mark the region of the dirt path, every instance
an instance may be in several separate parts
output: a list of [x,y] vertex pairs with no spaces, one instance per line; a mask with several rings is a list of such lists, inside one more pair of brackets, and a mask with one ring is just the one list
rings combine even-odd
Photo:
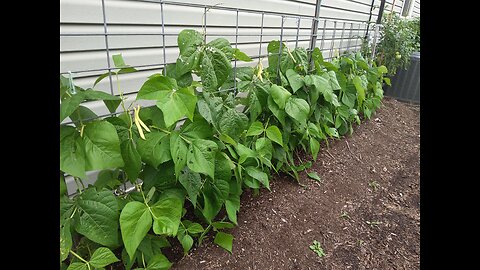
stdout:
[[[303,171],[301,178],[306,187],[302,187],[289,179],[277,176],[271,183],[272,192],[262,191],[260,196],[254,196],[249,192],[244,193],[241,200],[242,204],[238,217],[239,226],[229,231],[234,235],[233,256],[216,246],[210,237],[203,245],[176,263],[172,269],[363,269],[419,269],[420,259],[420,198],[419,194],[420,160],[420,108],[385,98],[383,107],[370,120],[355,128],[353,135],[330,143],[327,154],[323,145],[317,161],[308,171],[316,171],[322,180],[320,184],[308,178]],[[321,258],[308,248],[315,239],[319,241],[327,256]]]

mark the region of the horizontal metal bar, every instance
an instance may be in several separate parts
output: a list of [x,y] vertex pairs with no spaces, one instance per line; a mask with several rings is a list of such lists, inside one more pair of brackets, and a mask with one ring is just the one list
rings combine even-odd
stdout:
[[[323,20],[333,22],[344,22],[344,21],[348,23],[349,22],[363,23],[367,23],[369,22],[365,20],[351,19],[336,18],[332,17],[319,17],[318,21]],[[372,16],[374,16],[373,14]]]
[[[322,33],[323,34],[312,35],[312,37],[318,37],[316,38],[324,36],[326,37],[327,36],[333,36],[333,34],[331,34],[327,35]],[[355,35],[353,35],[351,36],[349,37],[361,37],[363,36]],[[342,28],[338,28],[336,29],[331,29],[334,30],[339,30]],[[360,29],[363,30],[367,30],[365,29]],[[337,39],[339,39],[338,37]]]
[[[107,34],[97,33],[67,33],[63,34],[60,34],[60,37],[84,36],[145,36],[151,35],[166,36],[178,36],[178,34],[170,33],[164,33],[166,34],[158,33],[111,33]],[[221,33],[208,33],[207,36],[236,36],[235,34]],[[238,36],[253,37],[258,37],[261,35],[257,34],[238,34]],[[262,36],[280,36],[280,34],[262,34]],[[296,34],[290,34],[292,35],[285,34],[282,36],[297,36]],[[310,34],[299,34],[298,36],[310,36]],[[308,30],[311,28],[299,28],[302,30]]]
[[[151,35],[166,36],[178,36],[179,33],[155,33],[151,32],[149,33],[107,33],[109,34],[101,33],[61,33],[59,37],[87,36],[145,36]],[[243,34],[239,33],[238,36],[252,37],[267,36],[278,36],[281,34]],[[207,36],[236,36],[236,34],[222,33],[212,33],[208,32]],[[307,26],[299,29],[302,30],[311,30]],[[282,36],[297,36],[296,34],[285,34]],[[329,27],[325,27],[325,30],[332,30],[335,28]],[[298,36],[310,36],[310,34],[299,34]],[[364,22],[363,24],[367,25],[369,24]],[[323,29],[323,27],[319,27],[318,29]],[[296,29],[294,26],[292,30]],[[325,20],[330,21],[332,20]],[[277,28],[274,29],[277,30]]]
[[364,5],[367,6],[371,6],[367,3],[361,2],[362,1],[350,0],[345,0],[343,1],[351,2]]
[[[75,71],[71,71],[69,72],[79,74],[82,73],[93,72],[106,71],[119,69],[121,68],[101,68],[99,69],[81,70]],[[165,65],[162,63],[155,64],[137,65],[130,66],[128,67],[138,68],[142,68],[155,67],[157,66],[162,67]],[[67,71],[65,72],[60,72],[60,74],[64,75],[70,73]],[[250,58],[254,59],[259,57],[259,55],[255,56],[250,56]],[[169,62],[171,63],[166,63],[167,65],[170,64],[174,64],[177,62]],[[268,55],[260,55],[260,57],[263,57]],[[280,54],[278,53],[271,53],[272,55],[275,54]],[[94,76],[96,75],[91,75]]]
[[[123,113],[125,112],[123,111],[119,112],[117,112],[100,115],[96,116],[97,117],[92,117],[84,119],[82,119],[82,121],[83,123],[93,121],[97,119],[103,118],[106,117],[112,116]],[[72,124],[76,122],[81,122],[79,121],[68,121],[70,122],[61,123],[60,125],[62,126]],[[155,106],[157,105],[151,105],[153,106],[147,106],[141,108],[146,108]]]
[[[374,23],[374,21],[359,20],[353,19],[346,19],[330,17],[319,17],[317,21],[338,22],[336,23],[346,21],[346,22],[365,23]],[[157,24],[149,23],[151,24],[137,23],[121,23],[111,22],[107,25],[123,26],[127,26],[131,25],[138,26],[161,26],[161,24]],[[167,24],[164,26],[169,27],[189,28],[196,27],[201,27],[197,24]],[[231,28],[236,26],[224,25],[207,25],[207,27],[212,28]],[[239,25],[239,28],[244,29],[251,29],[260,28],[259,26],[243,25]],[[93,23],[85,22],[78,25],[101,25],[98,23]],[[274,26],[264,26],[264,29],[276,29],[281,28]],[[77,23],[62,22],[62,25],[77,25]],[[284,26],[285,29],[297,29],[297,26]],[[106,33],[93,33],[96,35],[102,36]],[[301,27],[301,29],[311,29],[308,27]],[[378,16],[373,14],[372,16]],[[312,19],[311,17],[307,19]]]
[[343,11],[355,13],[368,15],[371,13],[367,12],[361,11],[349,9],[343,8],[337,6],[325,5],[320,6],[323,8],[323,7],[330,8]]
[[[336,29],[340,29],[342,28],[326,27],[320,27],[320,25],[318,29],[332,30]],[[358,23],[354,23],[352,24],[359,25],[364,25],[366,27],[369,25],[369,22],[356,22]],[[331,22],[339,24],[337,23],[352,23],[350,22],[341,22],[337,20],[332,21]],[[374,23],[375,22],[370,22],[370,23]]]
[[[130,186],[132,187],[128,187],[126,190],[122,190],[121,188],[114,191],[114,194],[118,196],[128,194],[136,190],[136,186]],[[143,182],[139,182],[141,183],[137,183],[141,186],[143,185]],[[118,194],[116,193],[117,191],[118,193]]]
[[[131,184],[130,182],[126,182],[117,187],[117,189],[110,191],[116,196],[122,196],[130,193],[136,190],[136,186]],[[72,198],[79,194],[78,189],[67,195],[69,196],[67,197]],[[143,185],[143,181],[141,179],[137,179],[137,185],[141,186]],[[65,178],[69,177],[73,177],[73,176],[66,173],[64,174]],[[122,188],[123,186],[125,189],[125,190]]]
[[[113,22],[109,22],[107,26],[144,26],[148,27],[161,26],[161,23],[143,23]],[[364,20],[353,19],[349,19],[330,17],[323,16],[323,17],[318,18],[319,21],[322,20],[333,22],[335,21],[340,22],[347,21],[345,22],[364,23],[368,23],[368,21]],[[88,25],[97,26],[104,25],[100,23],[86,22],[78,23],[72,22],[62,22],[61,25],[81,25],[83,26]],[[165,24],[165,27],[173,27],[188,28],[199,27],[199,24]],[[232,26],[226,25],[207,25],[207,27],[212,28],[232,28]],[[243,29],[256,28],[260,27],[256,26],[239,25],[239,28]],[[264,26],[265,29],[276,29],[279,27],[269,26]],[[284,29],[296,29],[296,26],[285,26]],[[302,18],[303,21],[309,19],[315,20],[314,18]],[[376,17],[379,15],[373,14],[372,17]]]
[[[71,73],[78,73],[76,74],[91,72],[109,71],[119,69],[121,68],[119,68],[113,67],[115,68],[104,68],[85,70],[71,71]],[[163,62],[158,64],[150,64],[142,65],[130,66],[128,67],[139,68],[147,67],[160,66],[164,66]],[[60,74],[68,74],[68,72],[60,72]],[[165,63],[167,64],[171,64],[176,63],[174,62],[172,63]]]
[[[153,49],[172,48],[178,48],[178,46],[174,45],[165,46],[159,45],[155,46],[141,46],[119,47],[114,47],[110,46],[110,51],[115,50],[119,50],[126,51],[130,50]],[[102,48],[96,48],[98,49],[80,50],[70,50],[60,51],[60,53],[65,54],[71,54],[87,52],[102,52],[106,50]],[[230,45],[233,46],[236,44],[239,45],[258,45],[258,42],[252,41],[248,41],[246,42],[231,42]],[[296,37],[296,35],[287,35],[289,36]],[[310,35],[299,35],[302,36],[306,36],[310,37]],[[268,44],[271,40],[269,41],[263,41]],[[271,35],[274,36],[280,36],[279,34],[277,35]]]
[[[352,40],[362,38],[361,36],[353,36],[349,37],[345,37],[344,40]],[[338,38],[332,38],[333,36],[328,37],[330,38],[325,37],[324,39],[325,41],[330,40],[341,40]],[[321,38],[317,38],[318,41]]]
[[[108,26],[134,26],[157,27],[161,27],[161,23],[134,23],[122,22],[124,23],[116,22],[108,22]],[[204,25],[194,24],[177,24],[173,23],[171,24],[165,24],[165,27],[186,29],[187,28],[200,28]],[[103,24],[87,22],[78,23],[68,22],[62,22],[61,25],[68,26],[66,25],[81,26],[98,26]],[[207,24],[207,28],[231,29],[236,26],[228,25]],[[260,26],[244,25],[239,25],[239,29],[260,29]],[[264,26],[265,29],[276,29],[279,27],[271,26]],[[285,26],[284,29],[296,29],[296,26]]]
[[[297,39],[284,39],[283,42],[285,43],[292,42],[296,42],[297,40]],[[309,39],[299,39],[298,38],[298,42],[308,42],[311,40]]]
[[[223,89],[215,91],[210,91],[207,93],[214,93],[212,94],[226,92],[232,91],[232,92],[236,89],[234,86],[233,88]],[[204,92],[202,91],[201,91],[199,92]]]

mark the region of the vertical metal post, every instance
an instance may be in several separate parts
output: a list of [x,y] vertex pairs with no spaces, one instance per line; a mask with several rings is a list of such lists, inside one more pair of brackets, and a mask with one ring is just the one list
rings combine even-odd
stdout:
[[161,0],[161,21],[162,31],[163,55],[163,60],[164,74],[166,77],[166,54],[165,35],[164,18],[164,5],[163,0]]
[[[361,47],[360,49],[362,48],[363,42],[366,42],[366,45],[368,49],[370,45],[370,38],[368,35],[367,39],[363,40],[362,41]],[[367,23],[363,23],[361,24],[365,24],[365,28],[363,30],[364,32],[368,31],[369,26],[370,26],[368,22]],[[366,37],[366,33],[365,35],[362,36]]]
[[262,12],[261,26],[260,39],[259,45],[260,43],[259,50],[259,63],[261,60],[261,53],[262,47],[263,35],[264,19],[264,14],[266,13]]
[[333,52],[335,40],[336,29],[337,25],[337,21],[334,21],[334,27],[332,37],[331,44],[330,55],[330,59],[333,59]]
[[[370,8],[368,22],[370,22],[372,15],[372,13],[374,5],[375,0],[372,0]],[[368,34],[368,27],[367,29],[367,33],[366,31],[365,38],[366,38]]]
[[204,30],[203,28],[204,36],[204,43],[206,43],[206,30],[207,14],[207,6],[204,6],[204,19],[203,26]]
[[279,52],[278,57],[277,74],[277,84],[281,84],[280,76],[280,69],[281,59],[283,47],[283,39],[284,21],[284,15],[282,15],[281,18],[281,30],[280,37]]
[[360,37],[360,31],[361,25],[362,24],[358,23],[357,36],[356,35],[355,46],[355,52],[357,49],[358,44],[358,40]]
[[104,0],[101,0],[102,6],[103,19],[104,31],[105,40],[107,59],[107,65],[109,73],[110,92],[113,96],[113,84],[111,72],[110,57],[109,47],[108,42],[108,38],[107,23],[105,5]]
[[341,55],[342,46],[343,40],[345,29],[346,22],[343,22],[343,26],[341,36],[339,48],[339,55]]
[[295,48],[299,47],[298,46],[299,33],[300,27],[300,22],[301,18],[299,17],[298,16],[297,22],[297,26],[296,39]]
[[[236,13],[236,26],[235,43],[235,49],[239,48],[238,47],[238,32],[239,22],[238,24],[239,18],[239,11],[237,8]],[[236,77],[237,59],[234,59],[234,95],[238,94],[237,93],[237,84]]]
[[381,5],[380,3],[379,11],[376,23],[379,24],[381,23],[382,18],[384,10],[386,0],[381,0]]
[[[373,44],[372,42],[376,42],[371,39],[371,35],[373,34],[369,33],[368,32],[371,31],[369,32],[373,31],[374,39],[375,37],[375,28],[376,28],[375,24],[367,23],[367,32],[366,34],[365,32],[365,38],[367,41],[367,46],[368,48],[366,57],[367,56],[368,58],[368,52],[370,51],[371,54],[370,48],[372,48]],[[370,30],[370,27],[372,27],[372,30]],[[369,55],[372,56],[373,56],[373,54]]]
[[322,2],[321,0],[317,0],[316,3],[316,7],[314,17],[312,20],[312,28],[310,37],[309,52],[310,52],[308,61],[309,61],[310,64],[313,64],[311,54],[316,46],[317,35],[318,29],[318,22],[320,13],[321,3]]
[[352,39],[353,27],[353,23],[350,23],[351,26],[350,29],[348,41],[347,50],[350,51],[351,39]]
[[324,50],[323,49],[325,38],[326,26],[326,22],[328,21],[324,20],[322,35],[320,50]]
[[372,48],[372,52],[371,56],[372,60],[374,59],[375,55],[377,39],[377,37],[379,30],[380,25],[374,25],[374,34]]

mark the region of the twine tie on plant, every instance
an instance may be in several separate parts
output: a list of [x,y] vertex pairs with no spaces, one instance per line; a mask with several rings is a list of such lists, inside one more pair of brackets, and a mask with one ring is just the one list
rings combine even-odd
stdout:
[[69,84],[70,88],[69,90],[71,94],[76,94],[76,90],[73,82],[73,76],[71,71],[68,71],[69,77]]

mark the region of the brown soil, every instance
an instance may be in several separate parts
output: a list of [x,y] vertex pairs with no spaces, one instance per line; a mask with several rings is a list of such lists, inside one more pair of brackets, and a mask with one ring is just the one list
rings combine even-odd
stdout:
[[[352,136],[330,142],[329,147],[323,146],[317,160],[308,171],[316,171],[322,180],[321,184],[308,178],[305,171],[301,173],[301,182],[305,187],[300,186],[291,178],[276,175],[271,182],[271,192],[263,190],[259,196],[254,196],[246,190],[241,199],[241,207],[238,217],[239,226],[229,231],[235,236],[232,255],[214,244],[211,236],[205,240],[201,247],[194,249],[185,257],[175,264],[172,269],[379,269],[420,269],[420,202],[419,189],[420,167],[420,116],[419,107],[398,102],[385,97],[384,104],[373,117],[356,127]],[[308,248],[315,240],[319,241],[326,255],[321,258]],[[376,189],[372,186],[374,181],[379,185]]]

